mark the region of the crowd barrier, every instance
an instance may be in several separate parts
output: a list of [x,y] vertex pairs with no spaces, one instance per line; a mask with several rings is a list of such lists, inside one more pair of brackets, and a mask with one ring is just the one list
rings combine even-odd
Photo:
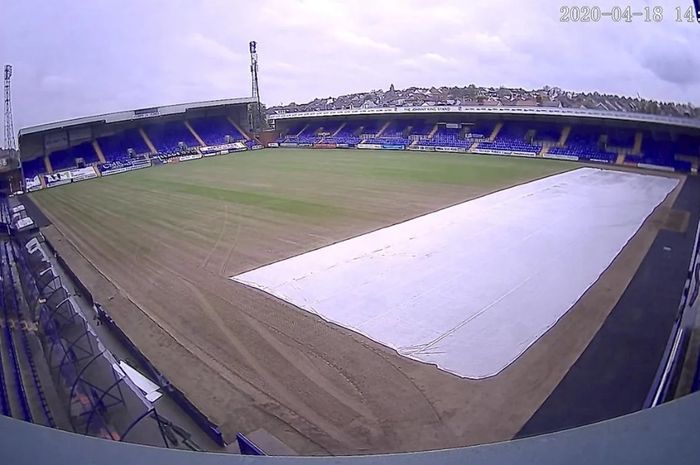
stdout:
[[473,152],[479,154],[500,155],[533,158],[537,156],[537,153],[533,152],[515,151],[507,150],[489,149],[477,148],[473,150]]
[[145,168],[151,167],[152,165],[150,160],[138,160],[125,163],[110,163],[104,164],[100,167],[101,175],[103,176],[107,176]]
[[579,157],[578,156],[559,154],[553,154],[547,153],[542,157],[552,159],[556,159],[572,161],[578,161]]
[[90,166],[91,167],[78,168],[61,171],[43,175],[45,184],[48,187],[53,187],[73,182],[77,182],[89,179],[96,178],[98,175],[94,167]]
[[191,154],[179,156],[178,158],[180,162],[195,160],[200,159],[204,156],[200,153],[195,153],[197,154]]
[[454,147],[440,146],[436,146],[434,151],[443,152],[450,152],[463,153],[467,152],[467,148],[465,147]]
[[222,144],[202,147],[198,148],[198,151],[205,156],[210,155],[222,154],[226,154],[231,152],[244,151],[247,149],[244,143],[238,142],[234,142],[232,143]]
[[636,163],[635,165],[640,168],[641,168],[664,171],[670,172],[674,172],[675,170],[673,167],[656,165],[647,163]]
[[402,144],[381,144],[381,149],[386,150],[404,150],[405,146]]
[[355,146],[359,149],[382,149],[382,145],[380,144],[366,143],[360,143]]

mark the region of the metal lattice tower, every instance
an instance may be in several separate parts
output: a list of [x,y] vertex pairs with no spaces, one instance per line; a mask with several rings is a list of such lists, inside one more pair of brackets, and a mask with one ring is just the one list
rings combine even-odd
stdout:
[[249,45],[251,60],[252,93],[252,96],[256,101],[255,117],[253,119],[253,130],[259,129],[255,126],[261,124],[261,107],[259,91],[258,76],[258,60],[256,48],[256,41],[251,41]]
[[8,149],[16,150],[16,145],[13,120],[11,100],[11,87],[12,65],[5,65],[4,72],[4,117],[5,121],[4,128],[4,138],[5,148]]

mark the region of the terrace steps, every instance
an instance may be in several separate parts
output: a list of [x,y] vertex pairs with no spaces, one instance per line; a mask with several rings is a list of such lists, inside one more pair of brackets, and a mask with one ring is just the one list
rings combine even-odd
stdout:
[[626,151],[619,151],[616,159],[615,164],[620,165],[624,164],[626,155],[625,152]]
[[[293,135],[297,137],[301,135],[309,126],[309,124],[306,124],[299,132],[299,133]],[[229,117],[229,121],[233,124],[234,123]]]
[[192,135],[202,147],[207,146],[207,145],[203,140],[197,133],[188,120],[183,122]]
[[563,128],[558,142],[558,146],[562,147],[565,146],[569,136],[571,132],[571,127],[572,126],[568,125]]
[[643,132],[638,130],[635,134],[634,140],[634,144],[632,149],[631,154],[635,155],[639,155],[641,153],[641,149],[643,140]]
[[470,152],[473,152],[478,148],[479,142],[473,142],[469,149]]
[[347,122],[343,122],[336,130],[332,135],[332,137],[338,136],[336,135],[346,126]]
[[432,129],[428,136],[429,139],[432,139],[435,134],[438,130],[438,124],[436,123]]
[[99,144],[97,140],[92,141],[92,145],[97,155],[100,162],[101,163],[106,163],[106,159]]
[[494,128],[489,138],[489,142],[493,142],[495,140],[503,126],[503,122],[498,122]]
[[[233,125],[246,140],[251,140],[251,138],[249,134],[245,131],[229,116],[230,117],[227,117],[228,121]],[[307,124],[298,135],[300,135],[308,126],[308,124]]]
[[141,127],[140,129],[139,127],[139,132],[148,148],[152,154],[154,154],[158,152],[154,145],[145,131],[143,127]]
[[44,155],[44,163],[45,169],[47,173],[53,173],[53,168],[51,163],[50,158],[47,154],[45,157]]
[[391,123],[391,121],[387,121],[380,129],[377,133],[375,137],[381,137],[382,135]]
[[[233,126],[239,132],[245,137],[245,140],[250,140],[250,135],[245,131],[229,116],[225,117]],[[301,133],[305,131],[309,126],[308,123],[297,135],[297,136],[302,134]]]

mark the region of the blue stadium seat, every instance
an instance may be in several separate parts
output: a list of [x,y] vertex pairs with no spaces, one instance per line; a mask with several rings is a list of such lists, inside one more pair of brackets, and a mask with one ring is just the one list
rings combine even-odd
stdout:
[[76,146],[54,152],[50,154],[50,160],[54,171],[71,168],[77,166],[76,159],[81,157],[87,165],[99,161],[98,157],[91,142],[85,142]]
[[192,134],[182,121],[174,121],[147,126],[145,130],[156,149],[160,153],[175,153],[180,151],[179,143],[183,143],[188,147],[197,147],[200,145]]
[[23,161],[22,164],[23,169],[25,178],[32,178],[36,176],[45,172],[45,166],[44,162],[43,157],[39,157],[29,161]]
[[220,145],[226,143],[226,136],[230,136],[235,141],[242,141],[246,139],[231,123],[227,118],[223,117],[216,117],[200,118],[188,120],[194,130],[207,145]]
[[128,129],[124,131],[110,136],[98,138],[98,142],[107,162],[121,160],[125,161],[129,159],[128,150],[131,149],[137,154],[145,154],[151,152],[138,129]]

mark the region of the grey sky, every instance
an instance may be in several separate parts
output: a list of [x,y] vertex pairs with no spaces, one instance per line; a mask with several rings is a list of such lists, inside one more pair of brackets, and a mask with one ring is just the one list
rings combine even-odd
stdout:
[[640,12],[644,6],[663,5],[665,12],[663,23],[645,23],[638,17],[632,24],[614,23],[607,17],[596,24],[559,23],[559,6],[576,2],[555,0],[512,1],[488,0],[441,1],[437,0],[353,0],[333,2],[326,0],[191,1],[169,0],[0,0],[0,63],[13,63],[15,127],[98,113],[172,103],[250,95],[248,40],[257,40],[259,45],[262,100],[269,105],[389,87],[464,85],[539,87],[545,84],[571,90],[607,92],[700,104],[700,23],[675,23],[675,6],[688,7],[692,1],[596,1],[605,10],[616,4],[631,4]]

